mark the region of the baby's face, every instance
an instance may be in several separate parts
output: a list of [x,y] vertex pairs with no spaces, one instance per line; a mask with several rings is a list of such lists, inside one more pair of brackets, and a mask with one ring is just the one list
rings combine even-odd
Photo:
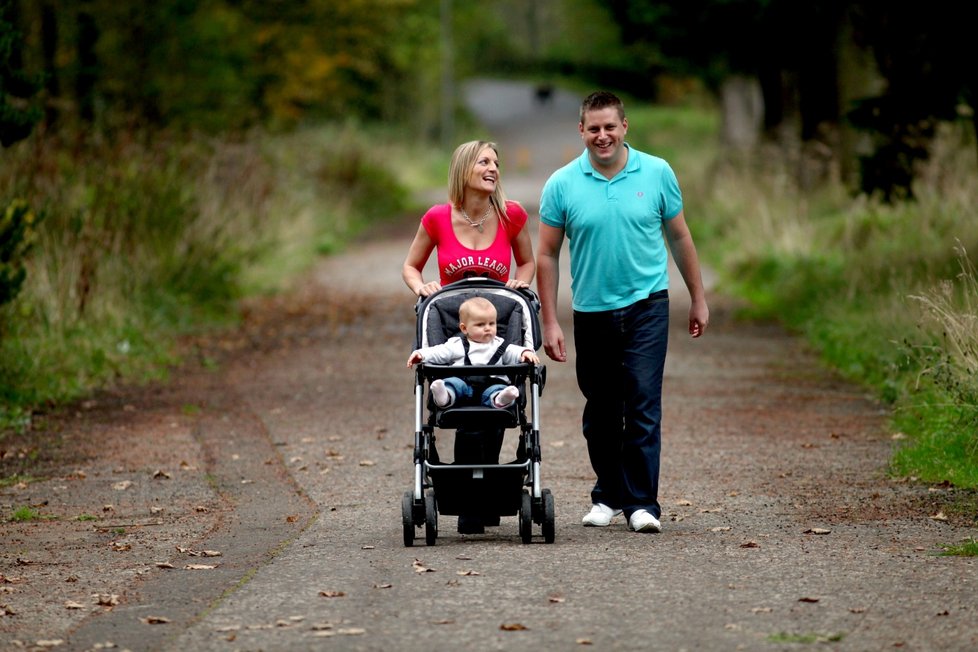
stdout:
[[496,319],[496,310],[480,309],[477,308],[470,311],[467,319],[460,324],[462,332],[467,336],[470,341],[481,343],[487,343],[492,341],[496,335],[497,330]]

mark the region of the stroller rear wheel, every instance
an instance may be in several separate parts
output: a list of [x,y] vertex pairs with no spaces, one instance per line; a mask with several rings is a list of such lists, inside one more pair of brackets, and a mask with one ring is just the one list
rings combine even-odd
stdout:
[[402,497],[402,515],[403,535],[404,545],[412,548],[415,535],[415,526],[413,520],[413,492],[407,490]]
[[425,528],[425,534],[426,544],[429,546],[435,545],[437,537],[437,507],[434,489],[428,489],[425,495],[425,509],[426,513]]

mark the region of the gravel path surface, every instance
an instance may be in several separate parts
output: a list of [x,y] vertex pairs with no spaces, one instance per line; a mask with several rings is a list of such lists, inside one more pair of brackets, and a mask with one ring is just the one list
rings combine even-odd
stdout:
[[[550,363],[542,404],[543,482],[556,497],[556,544],[520,544],[515,516],[483,535],[458,535],[451,516],[441,520],[437,546],[402,546],[399,496],[412,485],[412,374],[403,368],[414,335],[413,301],[398,277],[411,229],[372,238],[323,263],[294,295],[252,305],[243,332],[205,345],[220,366],[185,370],[167,387],[132,388],[96,397],[71,414],[44,419],[47,429],[29,442],[10,443],[3,459],[5,477],[20,456],[35,457],[51,479],[3,487],[0,498],[4,513],[29,504],[50,518],[3,523],[0,563],[0,645],[5,649],[104,649],[107,644],[134,650],[512,650],[524,648],[620,650],[795,650],[816,644],[836,650],[972,650],[978,648],[975,560],[938,555],[941,547],[976,535],[975,524],[946,519],[940,512],[950,488],[923,486],[887,477],[892,442],[881,405],[825,370],[800,344],[775,326],[737,323],[728,300],[711,296],[711,330],[696,342],[681,332],[688,301],[681,290],[673,293],[674,326],[666,372],[662,492],[663,534],[631,534],[621,519],[607,529],[580,527],[593,480],[579,426],[582,405],[571,363]],[[525,131],[498,128],[509,193],[535,211],[541,171],[581,145],[573,132],[577,99],[556,96],[549,119],[523,121]],[[487,82],[469,89],[471,101],[498,101],[510,111],[533,104],[529,88]],[[450,434],[439,438],[442,451],[451,451]]]

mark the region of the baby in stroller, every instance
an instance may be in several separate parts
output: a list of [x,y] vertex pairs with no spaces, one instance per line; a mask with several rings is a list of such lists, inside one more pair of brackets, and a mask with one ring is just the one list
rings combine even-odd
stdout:
[[[483,529],[463,528],[463,518],[487,525],[498,525],[500,516],[517,515],[520,535],[524,543],[531,543],[533,522],[541,525],[545,542],[554,543],[554,500],[551,491],[540,484],[541,450],[539,424],[539,400],[544,384],[546,370],[535,351],[541,346],[538,297],[530,289],[513,289],[498,281],[476,278],[455,282],[418,301],[416,308],[418,316],[416,344],[406,363],[415,369],[415,411],[414,488],[403,495],[402,516],[405,546],[413,545],[416,528],[424,526],[426,543],[433,546],[438,536],[438,514],[457,516],[460,534],[483,534]],[[498,453],[463,457],[458,446],[460,433],[469,439],[502,437],[510,427],[520,430],[515,462],[498,463]],[[456,457],[451,463],[441,462],[435,444],[437,430],[455,431]]]
[[[418,349],[412,352],[407,362],[408,369],[423,361],[433,364],[448,365],[509,365],[527,362],[539,364],[541,360],[532,349],[507,342],[497,335],[497,309],[487,298],[476,296],[464,301],[459,308],[459,328],[462,336],[452,337],[444,343]],[[519,389],[509,383],[509,377],[500,375],[439,378],[431,382],[430,389],[434,404],[440,408],[450,407],[458,400],[472,398],[476,388],[481,389],[480,403],[486,407],[507,408],[519,397]]]

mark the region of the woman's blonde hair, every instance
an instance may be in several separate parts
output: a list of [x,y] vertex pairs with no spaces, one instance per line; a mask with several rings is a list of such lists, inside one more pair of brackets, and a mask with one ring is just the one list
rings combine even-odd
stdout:
[[[467,181],[480,153],[487,148],[491,148],[499,158],[498,146],[494,142],[479,140],[464,143],[458,146],[452,156],[448,178],[448,190],[449,200],[453,207],[461,209],[464,197]],[[490,202],[502,222],[507,221],[506,206],[506,197],[499,179],[497,178],[496,187],[490,197]]]

